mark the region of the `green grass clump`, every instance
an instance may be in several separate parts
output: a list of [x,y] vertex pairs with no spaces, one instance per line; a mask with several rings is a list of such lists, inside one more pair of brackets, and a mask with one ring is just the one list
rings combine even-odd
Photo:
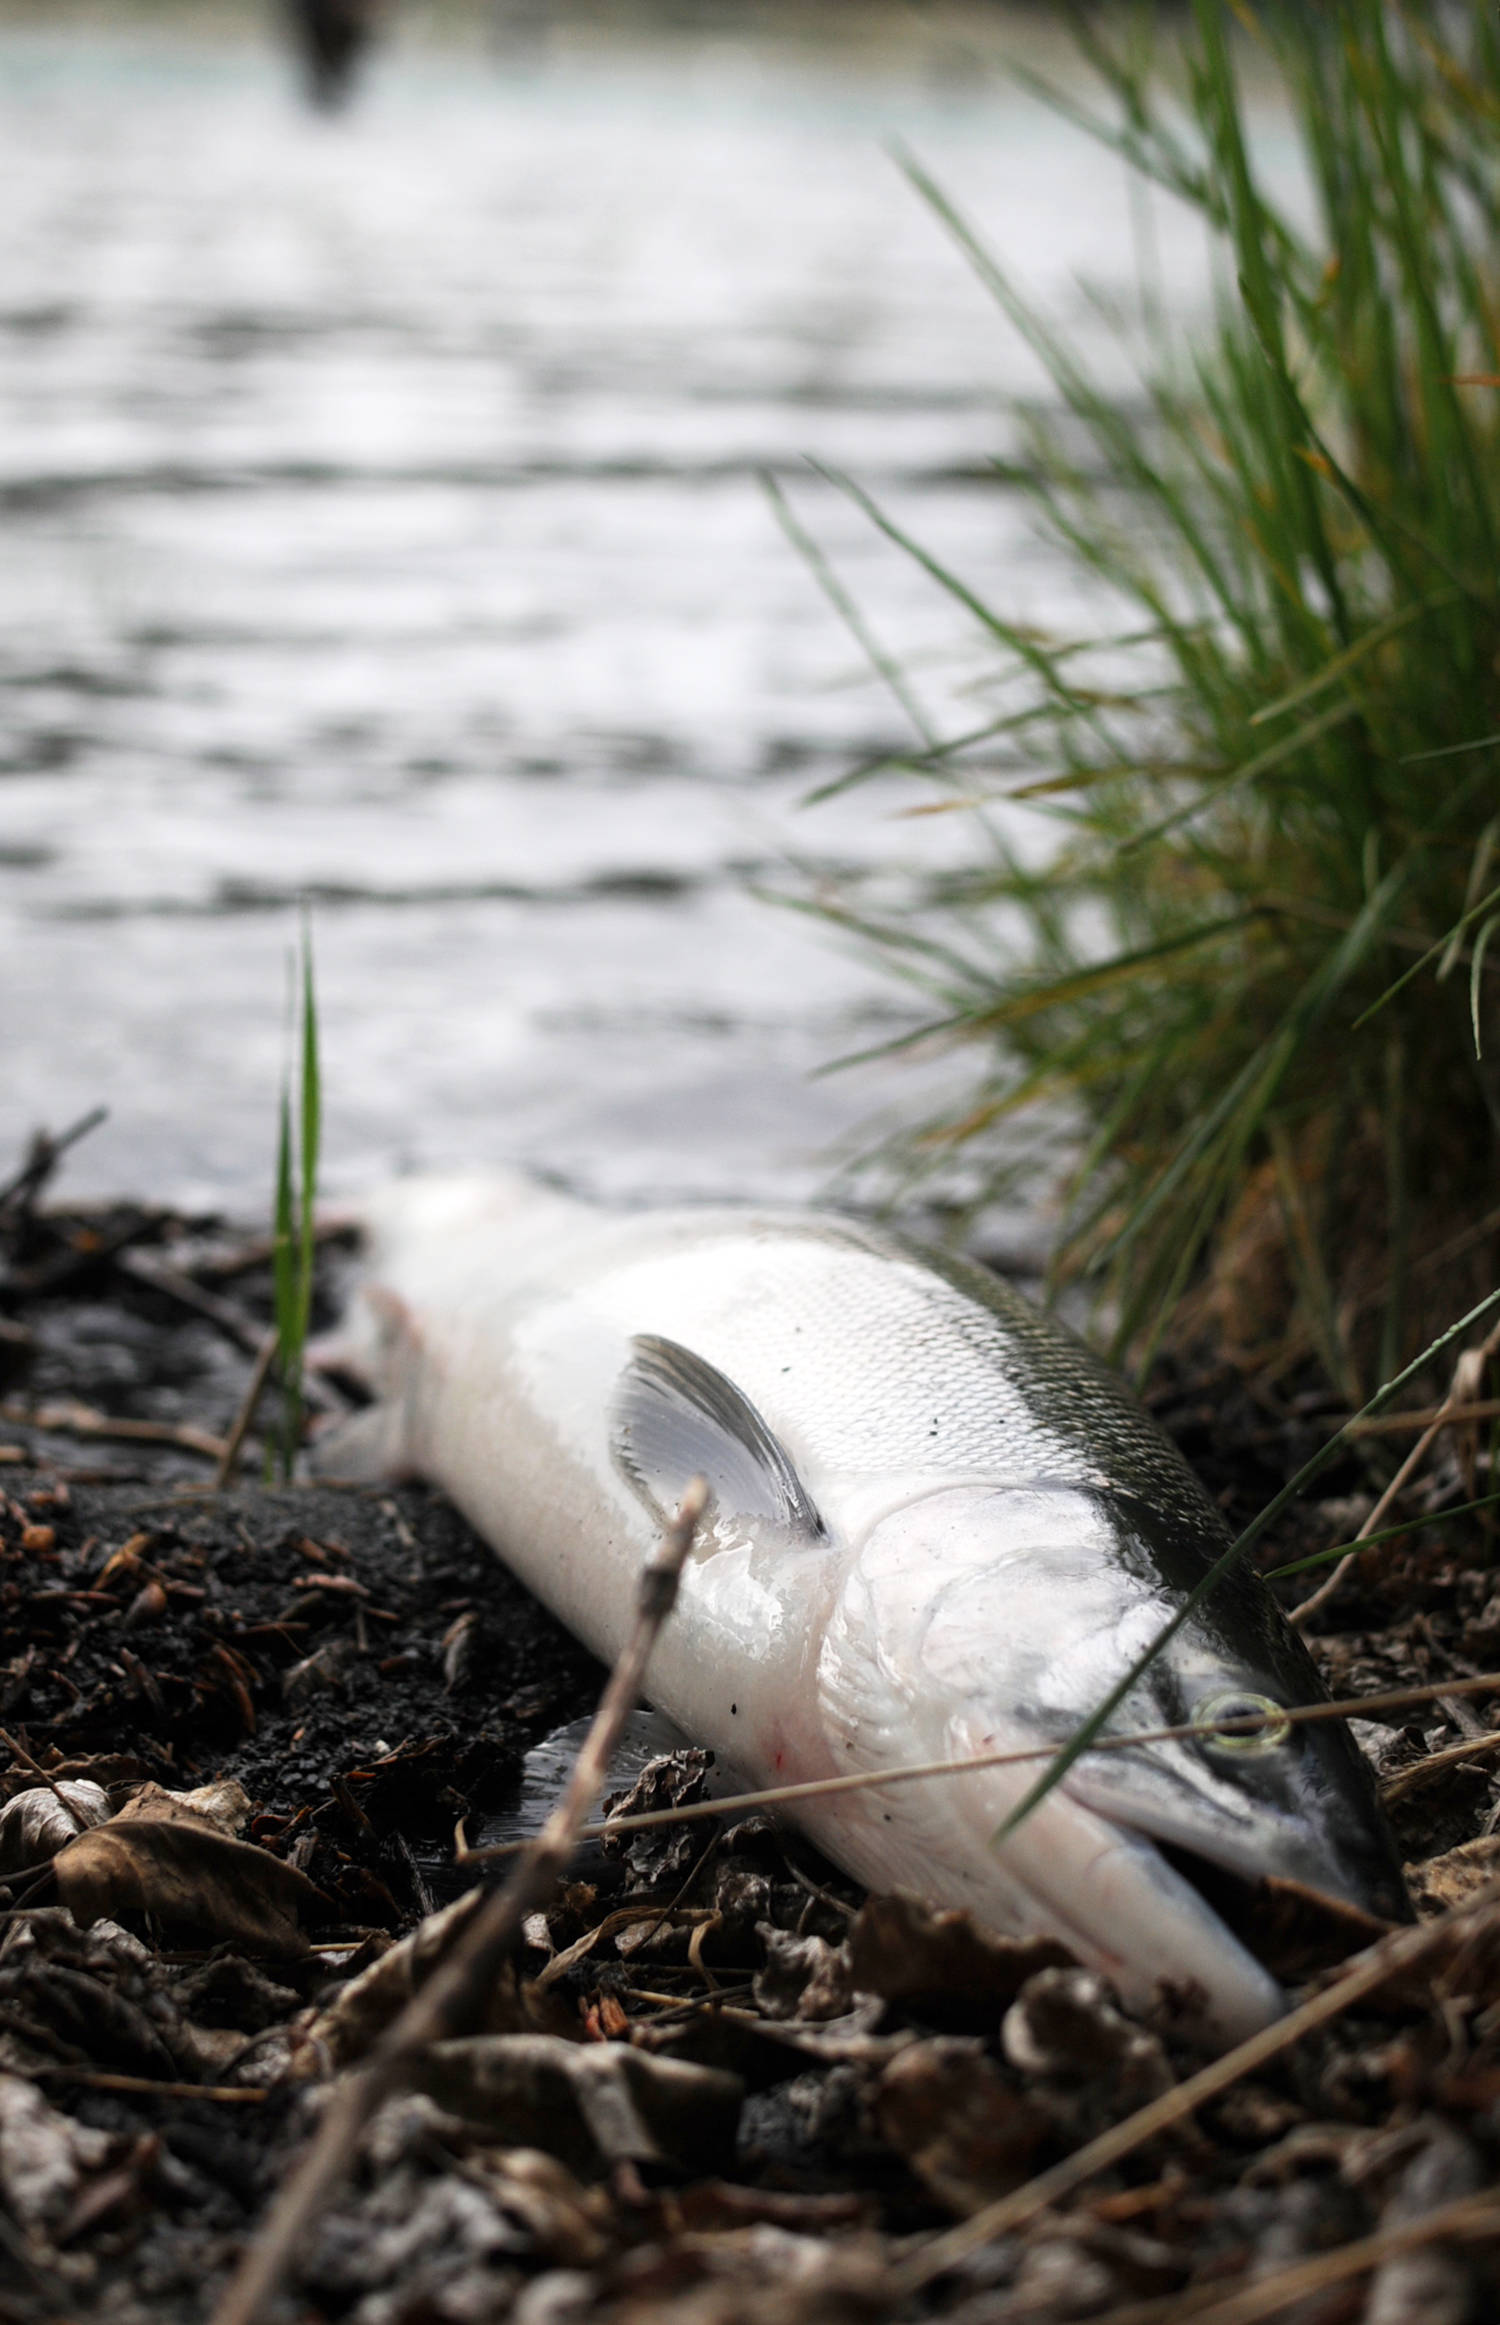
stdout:
[[[1050,96],[1201,217],[1223,262],[1211,328],[1175,356],[1150,310],[1142,397],[1128,406],[1104,391],[919,168],[911,176],[1050,373],[1062,413],[1031,421],[1026,493],[1094,596],[1121,610],[1107,637],[1043,635],[986,602],[866,500],[871,515],[985,624],[1005,688],[983,729],[919,751],[908,764],[959,799],[1025,800],[1052,820],[1052,854],[1007,844],[1008,817],[988,817],[975,864],[925,886],[869,934],[932,998],[932,1025],[973,1045],[980,1064],[971,1104],[914,1137],[909,1152],[962,1145],[998,1174],[1006,1116],[1061,1099],[1084,1129],[1066,1191],[1058,1269],[1092,1277],[1114,1306],[1120,1344],[1149,1349],[1207,1284],[1243,1337],[1314,1349],[1353,1403],[1494,1276],[1500,1052],[1500,330],[1500,14],[1475,0],[1443,10],[1372,0],[1260,12],[1199,0],[1171,63],[1145,43],[1079,33],[1100,92],[1097,111]],[[1258,92],[1274,68],[1314,196],[1294,207],[1268,189],[1248,125],[1247,60]]]
[[273,1452],[283,1481],[291,1481],[302,1432],[304,1412],[304,1360],[311,1318],[316,1251],[315,1216],[321,1125],[321,1094],[318,1031],[310,930],[304,920],[300,945],[299,1100],[294,1158],[293,1111],[289,1074],[283,1081],[279,1109],[272,1262],[276,1376],[281,1394],[280,1426]]

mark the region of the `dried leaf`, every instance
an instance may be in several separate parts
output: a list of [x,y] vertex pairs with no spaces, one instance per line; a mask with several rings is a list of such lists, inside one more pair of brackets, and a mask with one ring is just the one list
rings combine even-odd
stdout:
[[169,1816],[180,1810],[195,1818],[206,1818],[217,1830],[231,1838],[239,1837],[251,1815],[252,1803],[246,1791],[235,1779],[221,1778],[186,1792],[173,1792],[149,1783],[140,1787],[120,1812],[121,1816],[152,1815]]
[[[297,1917],[327,1908],[319,1892],[302,1874],[258,1847],[227,1837],[222,1824],[183,1797],[149,1784],[115,1817],[70,1841],[52,1861],[59,1897],[81,1927],[131,1911],[147,1913],[168,1927],[228,1940],[251,1951],[293,1955],[307,1948]],[[221,1813],[235,1813],[232,1788],[211,1788]]]
[[882,2072],[873,2105],[874,2118],[884,2138],[910,2165],[933,2195],[955,2212],[965,2216],[1028,2179],[1054,2128],[1049,2113],[1010,2085],[974,2039],[943,2037],[920,2041],[901,2053]]
[[65,2061],[164,2079],[191,2078],[197,2073],[195,2048],[148,1949],[121,1927],[104,1922],[85,1932],[64,1909],[37,1909],[8,1924],[0,1938],[0,2064],[27,2073]]
[[[361,2059],[435,1968],[451,1942],[482,1903],[484,1893],[476,1888],[425,1919],[417,1928],[348,1981],[308,2029],[309,2040],[339,2069]],[[544,2031],[554,2006],[531,1984],[521,1985],[512,1965],[493,1982],[487,2001],[484,2033],[536,2031],[540,2018]],[[572,2019],[565,2004],[555,2005],[560,2018]]]
[[420,2086],[441,2108],[510,2142],[541,2146],[574,2170],[592,2173],[622,2161],[672,2163],[698,2171],[731,2160],[744,2086],[737,2076],[673,2059],[659,2058],[622,2044],[577,2044],[545,2033],[468,2037],[435,2044],[422,2056]]
[[850,1931],[849,1945],[854,1989],[913,2005],[924,2011],[954,2012],[969,2004],[1010,2004],[1029,1978],[1045,1968],[1070,1966],[1073,1957],[1055,1940],[999,1937],[978,1929],[967,1911],[936,1911],[909,1894],[871,1896],[857,1916]]
[[470,2169],[484,2178],[500,2207],[525,2230],[534,2248],[552,2263],[575,2267],[594,2266],[608,2254],[608,2210],[599,2193],[583,2187],[555,2158],[536,2148],[519,2147],[500,2150],[484,2149],[471,2160]]
[[[693,1746],[651,1758],[631,1787],[607,1796],[602,1811],[604,1817],[651,1813],[698,1802],[704,1797],[714,1755]],[[631,1888],[646,1890],[679,1885],[703,1851],[709,1833],[693,1823],[603,1839],[605,1852],[621,1856]]]
[[[1477,2280],[1471,2259],[1448,2244],[1431,2244],[1389,2257],[1377,2269],[1370,2287],[1363,2325],[1462,2325],[1476,2314]],[[1456,2200],[1479,2191],[1489,2176],[1479,2150],[1454,2127],[1438,2117],[1429,2117],[1408,2128],[1416,2150],[1407,2159],[1380,2217],[1380,2227],[1399,2229]]]
[[1002,2046],[1010,2064],[1029,2079],[1057,2127],[1075,2144],[1129,2114],[1170,2089],[1175,2079],[1161,2040],[1120,2012],[1105,1980],[1090,1970],[1052,1968],[1030,1979],[1001,2022]]
[[757,1932],[766,1949],[766,1963],[752,1981],[755,2003],[769,2017],[779,2020],[827,2021],[845,2016],[854,2001],[848,1944],[835,1947],[814,1933],[800,1937],[763,1922]]
[[35,1787],[16,1794],[0,1810],[0,1873],[18,1872],[47,1862],[80,1833],[107,1820],[111,1812],[108,1796],[96,1783],[81,1781],[51,1787]]
[[328,1641],[283,1672],[281,1682],[284,1698],[288,1704],[299,1705],[322,1692],[342,1692],[351,1667],[359,1661],[357,1645],[350,1639],[341,1635]]

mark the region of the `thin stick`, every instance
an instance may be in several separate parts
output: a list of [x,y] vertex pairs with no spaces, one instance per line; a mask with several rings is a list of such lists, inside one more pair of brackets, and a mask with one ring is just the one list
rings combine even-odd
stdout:
[[1304,2297],[1380,2267],[1386,2261],[1445,2239],[1480,2241],[1500,2235],[1500,2207],[1493,2189],[1484,2189],[1445,2204],[1419,2218],[1379,2230],[1336,2249],[1306,2257],[1216,2300],[1208,2287],[1182,2298],[1151,2302],[1111,2315],[1114,2325],[1205,2325],[1254,2325]]
[[[263,1331],[254,1318],[235,1304],[170,1265],[151,1250],[126,1249],[116,1257],[116,1266],[141,1284],[172,1299],[214,1323],[241,1350],[257,1360],[263,1349]],[[343,1414],[348,1408],[346,1399],[314,1373],[304,1383],[304,1399],[321,1410]]]
[[[1472,1364],[1467,1354],[1459,1359],[1454,1372],[1453,1383],[1444,1402],[1427,1416],[1395,1416],[1399,1421],[1425,1417],[1426,1427],[1360,1528],[1356,1542],[1374,1533],[1444,1426],[1460,1418],[1466,1408],[1461,1406],[1462,1387],[1470,1378],[1482,1378],[1483,1365],[1500,1345],[1500,1331],[1491,1331],[1479,1350],[1477,1364]],[[1333,1597],[1360,1554],[1356,1547],[1340,1560],[1326,1580],[1288,1615],[1292,1626],[1301,1628]]]
[[0,1186],[0,1212],[13,1207],[19,1199],[23,1204],[32,1202],[64,1153],[107,1119],[108,1107],[97,1105],[55,1137],[43,1129],[35,1134],[26,1160],[9,1180]]
[[[896,1783],[945,1777],[1046,1760],[1066,1747],[1056,1743],[980,1754],[964,1760],[915,1763],[772,1787],[660,1810],[617,1816],[581,1827],[578,1839],[595,1839],[769,1807],[875,1789]],[[1278,1709],[1275,1723],[1305,1724],[1412,1708],[1446,1697],[1500,1692],[1500,1672],[1453,1682],[1439,1682],[1305,1706]],[[1255,1713],[1151,1730],[1095,1737],[1088,1753],[1121,1751],[1149,1744],[1230,1735],[1253,1735],[1268,1722],[1265,1714]],[[530,1845],[526,1840],[513,1840],[455,1854],[459,1866],[487,1863],[515,1855]]]
[[266,2087],[195,2084],[183,2081],[161,2080],[131,2074],[99,2071],[65,2066],[33,2068],[28,2071],[50,2080],[88,2088],[166,2098],[203,2100],[219,2104],[249,2105],[263,2104],[271,2094]]
[[1432,1922],[1394,1933],[1359,1955],[1343,1977],[1030,2181],[935,2238],[891,2272],[895,2298],[908,2297],[982,2247],[1015,2230],[1139,2148],[1357,2002],[1417,1966],[1428,1951],[1457,1928],[1495,1907],[1500,1882],[1490,1881],[1475,1897]]
[[217,1461],[223,1457],[224,1441],[197,1427],[105,1415],[72,1401],[44,1404],[31,1410],[9,1403],[0,1406],[0,1420],[8,1425],[83,1438],[167,1445]]
[[9,1751],[16,1762],[35,1777],[57,1800],[79,1832],[84,1829],[83,1818],[75,1804],[69,1801],[57,1780],[42,1767],[27,1749],[23,1746],[4,1728],[0,1726],[0,1743]]
[[278,1335],[273,1331],[267,1333],[261,1341],[253,1370],[221,1455],[212,1484],[211,1491],[220,1492],[227,1488],[266,1386],[278,1347]]
[[1500,1397],[1446,1403],[1440,1406],[1404,1411],[1351,1422],[1346,1429],[1349,1437],[1404,1433],[1413,1429],[1433,1430],[1437,1427],[1500,1418]]
[[154,1253],[128,1249],[119,1254],[114,1264],[123,1272],[150,1289],[159,1292],[213,1322],[230,1340],[252,1357],[259,1355],[263,1331],[254,1319],[225,1297],[200,1285]]
[[591,1802],[596,1798],[626,1720],[636,1702],[652,1647],[675,1601],[679,1578],[706,1504],[707,1488],[701,1479],[693,1481],[656,1554],[642,1572],[634,1627],[615,1664],[561,1802],[510,1877],[471,1917],[448,1953],[391,2025],[363,2069],[336,2088],[313,2143],[281,2190],[213,2316],[212,2325],[252,2325],[283,2283],[302,2235],[345,2177],[362,2132],[386,2097],[406,2082],[422,2049],[471,2020],[529,1915],[542,1907],[566,1868]]
[[1430,1754],[1397,1773],[1380,1787],[1382,1802],[1388,1808],[1425,1785],[1428,1781],[1448,1768],[1476,1760],[1500,1750],[1500,1731],[1492,1731],[1478,1737],[1469,1737],[1459,1743]]
[[[1433,1423],[1411,1450],[1359,1529],[1356,1544],[1378,1530],[1381,1522],[1410,1478],[1423,1461],[1430,1446],[1439,1433],[1440,1423]],[[1360,1555],[1359,1547],[1354,1547],[1335,1565],[1331,1573],[1296,1607],[1288,1611],[1288,1621],[1295,1628],[1302,1628],[1335,1594]]]

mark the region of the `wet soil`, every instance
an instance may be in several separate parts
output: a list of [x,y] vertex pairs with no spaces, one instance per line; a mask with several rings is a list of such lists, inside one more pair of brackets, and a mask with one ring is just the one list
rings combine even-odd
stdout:
[[[1362,1724],[1433,1940],[1428,1959],[1062,2195],[920,2278],[927,2244],[1177,2085],[1203,2062],[1169,2008],[1138,2021],[1057,1948],[997,1944],[951,1918],[873,1901],[763,1817],[678,1826],[586,1861],[526,1937],[481,2026],[435,2048],[412,2089],[380,2113],[348,2186],[304,2246],[284,2315],[379,2325],[558,2320],[962,2317],[967,2325],[1072,2319],[1480,2319],[1500,2298],[1500,2209],[1483,2209],[1500,2157],[1500,1911],[1483,1904],[1499,1811],[1488,1697],[1445,1692],[1500,1663],[1500,1598],[1480,1517],[1438,1527],[1431,1516],[1485,1491],[1485,1448],[1445,1440],[1403,1509],[1409,1531],[1371,1551],[1323,1614],[1314,1646],[1338,1695],[1432,1682],[1447,1698]],[[318,2117],[333,2074],[362,2057],[423,1968],[409,1941],[473,1881],[454,1856],[515,1800],[525,1752],[594,1704],[602,1675],[434,1492],[261,1484],[268,1393],[228,1489],[212,1485],[270,1314],[265,1252],[231,1226],[124,1205],[43,1214],[22,1191],[0,1202],[0,1928],[0,2319],[203,2319]],[[1340,1417],[1311,1384],[1276,1389],[1204,1356],[1160,1371],[1151,1399],[1233,1521],[1250,1515]],[[1267,1564],[1347,1539],[1373,1502],[1372,1473],[1351,1455],[1279,1534]],[[1259,1942],[1302,1994],[1378,1932],[1262,1913]],[[691,1796],[702,1773],[683,1755],[642,1780],[667,1805]],[[10,1857],[21,1796],[59,1833]],[[319,1305],[331,1313],[346,1255],[325,1247]]]

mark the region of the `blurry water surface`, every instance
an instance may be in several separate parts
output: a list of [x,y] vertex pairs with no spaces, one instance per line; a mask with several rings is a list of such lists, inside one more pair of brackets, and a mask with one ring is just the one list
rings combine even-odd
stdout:
[[1004,397],[1034,376],[885,147],[899,134],[985,223],[1015,269],[1089,327],[1074,274],[1125,283],[1132,249],[1119,171],[987,70],[909,40],[891,51],[695,37],[530,49],[394,45],[344,119],[309,117],[251,11],[239,32],[0,29],[0,690],[0,959],[5,1021],[0,1170],[30,1128],[107,1102],[112,1117],[70,1166],[68,1186],[263,1202],[284,1036],[285,961],[301,893],[314,897],[330,1183],[347,1187],[408,1164],[520,1157],[603,1194],[809,1194],[870,1115],[922,1105],[943,1062],[889,1063],[815,1081],[813,1070],[900,1027],[902,996],[816,921],[763,900],[825,869],[873,896],[894,866],[962,844],[957,818],[902,819],[899,784],[803,809],[808,790],[910,733],[769,513],[758,471],[778,471],[882,637],[906,653],[935,723],[973,725],[978,633],[802,459],[852,470],[901,520],[1011,608],[1045,621],[1077,610],[985,462],[1009,443]]

